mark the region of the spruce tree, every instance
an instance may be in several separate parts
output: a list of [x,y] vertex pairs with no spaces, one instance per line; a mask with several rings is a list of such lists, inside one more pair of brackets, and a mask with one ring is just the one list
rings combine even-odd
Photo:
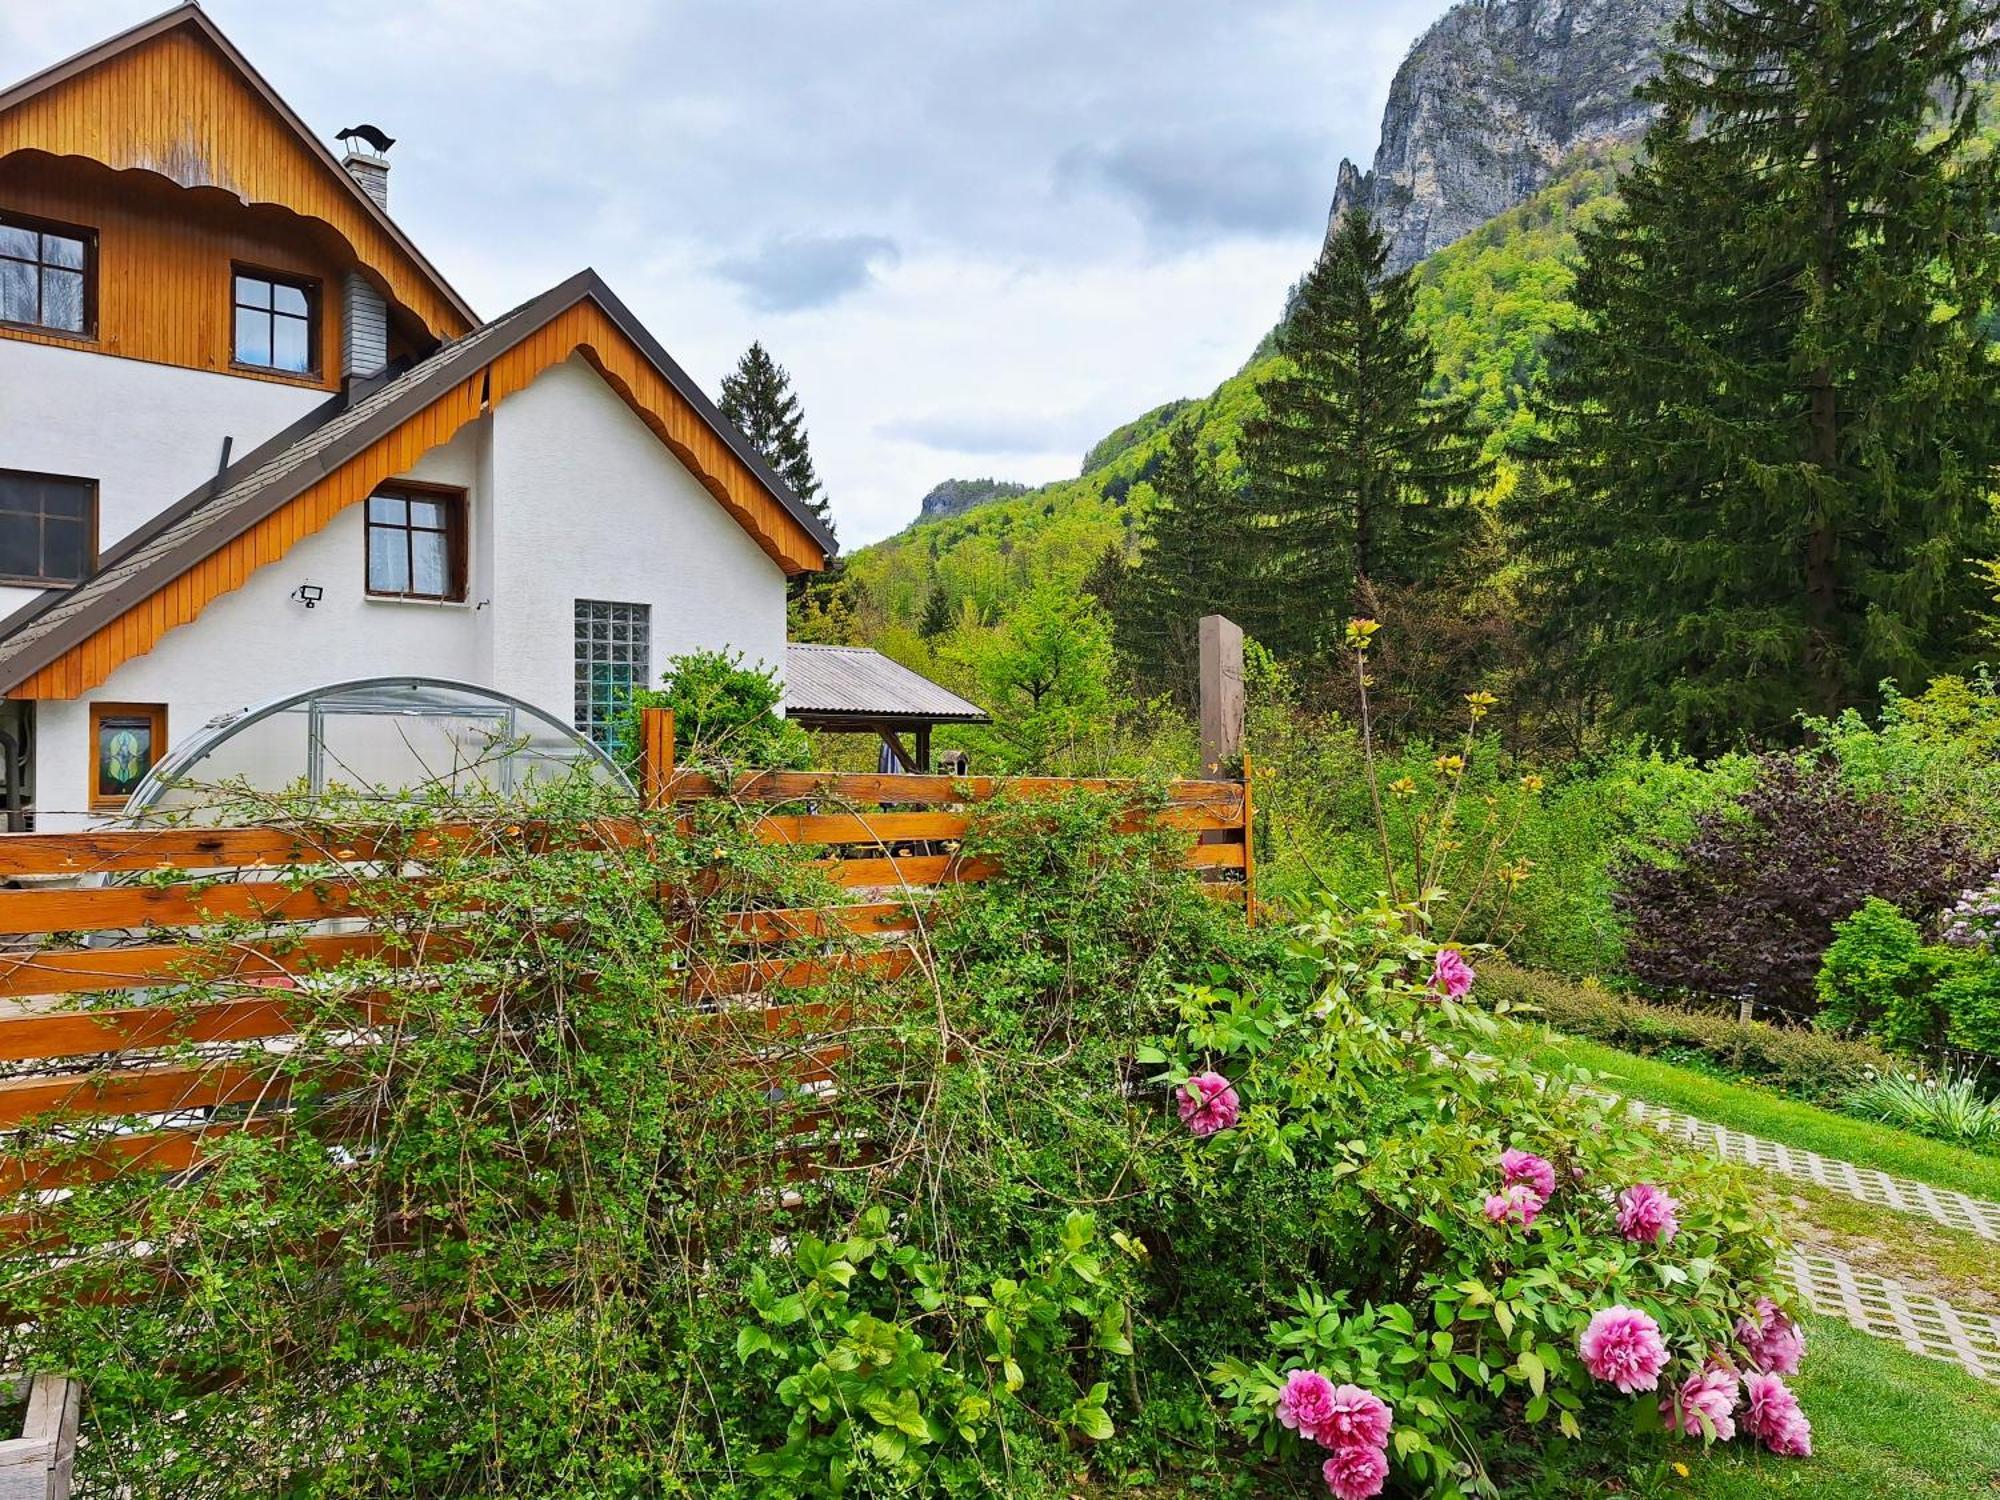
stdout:
[[788,372],[776,363],[760,342],[753,342],[721,382],[720,411],[737,428],[799,499],[809,505],[831,534],[834,525],[829,504],[813,464],[799,400],[792,389]]
[[1993,545],[1989,492],[2000,453],[2000,379],[1978,322],[1996,296],[1994,159],[1967,153],[1978,115],[1967,77],[1990,55],[2000,8],[1993,0],[1694,0],[1647,95],[1662,107],[1614,219],[1584,235],[1575,299],[1583,318],[1552,350],[1558,440],[1546,510],[1525,524],[1546,649],[1566,651],[1583,690],[1602,689],[1623,721],[1699,748],[1784,736],[1801,708],[1823,713],[1870,702],[1886,677],[1913,684],[1968,663],[1978,635],[1976,558]]
[[1167,692],[1180,703],[1193,703],[1198,671],[1198,621],[1203,614],[1229,611],[1240,575],[1240,549],[1232,532],[1233,513],[1228,492],[1190,419],[1174,425],[1151,481],[1155,496],[1144,520],[1137,567],[1127,571],[1106,603],[1113,620],[1115,642],[1144,692]]
[[1435,582],[1447,573],[1475,518],[1466,498],[1489,477],[1465,400],[1429,398],[1436,358],[1427,338],[1411,327],[1417,291],[1410,272],[1385,277],[1386,244],[1364,211],[1347,213],[1297,295],[1277,341],[1284,365],[1258,388],[1263,413],[1246,426],[1242,449],[1248,480],[1237,518],[1255,555],[1254,586],[1246,592],[1243,625],[1281,655],[1304,657],[1326,650],[1352,613],[1366,613],[1377,591]]
[[933,581],[927,596],[917,627],[919,636],[926,640],[932,640],[947,633],[952,627],[955,621],[948,594],[940,583]]

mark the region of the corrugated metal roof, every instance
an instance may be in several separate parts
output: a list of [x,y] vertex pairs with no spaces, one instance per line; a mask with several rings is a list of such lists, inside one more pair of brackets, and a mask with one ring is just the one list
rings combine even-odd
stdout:
[[800,716],[834,714],[863,718],[898,718],[939,722],[990,722],[989,716],[976,705],[869,648],[794,643],[787,646],[785,700],[786,712]]

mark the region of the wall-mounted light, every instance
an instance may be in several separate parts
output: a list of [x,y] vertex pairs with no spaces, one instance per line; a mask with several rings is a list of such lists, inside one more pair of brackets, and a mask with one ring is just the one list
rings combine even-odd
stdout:
[[311,583],[304,583],[292,592],[290,597],[303,604],[306,609],[312,610],[324,596],[323,586]]

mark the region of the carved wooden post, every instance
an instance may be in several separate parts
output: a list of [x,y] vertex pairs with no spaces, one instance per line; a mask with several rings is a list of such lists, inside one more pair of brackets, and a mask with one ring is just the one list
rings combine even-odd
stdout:
[[669,709],[649,707],[640,709],[640,786],[644,807],[655,809],[666,804],[675,766],[675,737],[673,712]]
[[1245,705],[1242,629],[1222,615],[1207,615],[1199,621],[1199,667],[1198,690],[1201,775],[1205,780],[1225,777],[1242,755]]

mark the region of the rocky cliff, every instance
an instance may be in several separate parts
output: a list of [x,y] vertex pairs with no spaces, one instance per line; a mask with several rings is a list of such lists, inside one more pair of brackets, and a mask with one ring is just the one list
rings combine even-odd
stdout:
[[977,506],[996,500],[1011,498],[1027,492],[1029,485],[984,477],[984,479],[947,479],[936,486],[922,499],[918,521],[928,521],[958,515]]
[[1372,169],[1365,174],[1346,160],[1340,168],[1329,226],[1352,204],[1365,205],[1388,235],[1391,270],[1405,268],[1525,200],[1550,182],[1566,160],[1642,134],[1652,111],[1632,98],[1634,88],[1657,71],[1661,46],[1684,0],[1462,0],[1417,41],[1393,80]]

